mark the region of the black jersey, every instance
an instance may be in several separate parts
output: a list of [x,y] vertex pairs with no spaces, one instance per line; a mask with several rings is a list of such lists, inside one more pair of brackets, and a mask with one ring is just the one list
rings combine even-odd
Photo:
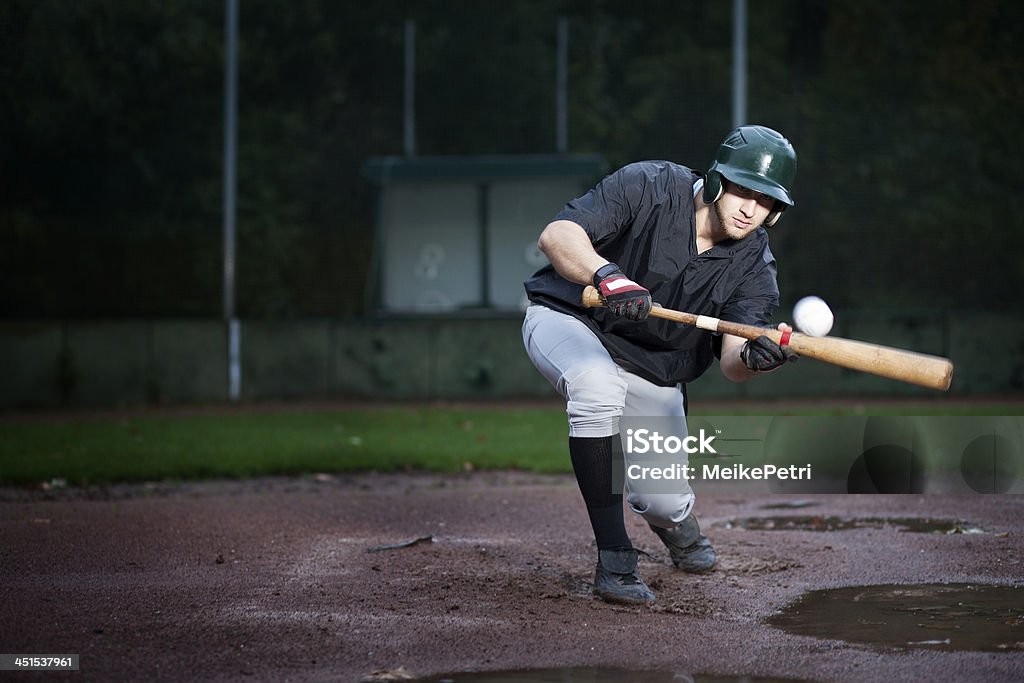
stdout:
[[[687,167],[665,161],[647,161],[630,164],[606,177],[585,195],[569,202],[555,218],[576,222],[587,232],[599,255],[619,265],[627,276],[650,290],[654,301],[668,308],[759,326],[766,325],[779,302],[775,260],[769,248],[767,232],[762,226],[742,240],[727,240],[698,255],[696,244],[694,190],[700,175]],[[578,317],[596,332],[613,358],[623,367],[659,385],[668,386],[693,381],[706,371],[715,356],[712,334],[699,328],[653,318],[638,322],[614,316],[604,309],[585,309],[581,304],[583,286],[567,281],[548,264],[524,283],[531,301]]]

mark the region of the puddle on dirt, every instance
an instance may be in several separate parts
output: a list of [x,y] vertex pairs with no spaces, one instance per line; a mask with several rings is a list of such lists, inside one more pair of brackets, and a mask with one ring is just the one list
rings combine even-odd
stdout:
[[793,634],[833,639],[882,647],[922,649],[1001,652],[1006,651],[1024,651],[1024,586],[1003,586],[972,584],[921,584],[861,586],[811,591],[792,603],[782,612],[769,618],[767,623]]
[[692,675],[684,673],[663,671],[649,671],[607,668],[552,668],[511,671],[489,672],[472,672],[452,674],[425,679],[416,679],[416,683],[677,683],[792,683],[795,679]]
[[814,501],[802,500],[797,500],[795,501],[787,501],[779,503],[774,503],[762,505],[760,509],[796,509],[810,507],[817,505]]
[[903,532],[946,534],[971,534],[986,533],[984,529],[961,521],[944,519],[916,518],[858,518],[846,519],[835,516],[810,515],[806,516],[785,516],[741,518],[715,524],[719,528],[736,528],[760,531],[772,530],[795,531],[835,531],[864,528],[878,528],[893,527]]

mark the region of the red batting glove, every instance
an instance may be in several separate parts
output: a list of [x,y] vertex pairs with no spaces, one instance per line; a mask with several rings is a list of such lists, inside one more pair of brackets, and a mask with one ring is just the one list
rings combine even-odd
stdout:
[[593,282],[609,310],[616,316],[623,316],[630,320],[641,321],[647,318],[652,305],[652,297],[648,290],[625,276],[616,264],[609,263],[597,270],[594,275]]

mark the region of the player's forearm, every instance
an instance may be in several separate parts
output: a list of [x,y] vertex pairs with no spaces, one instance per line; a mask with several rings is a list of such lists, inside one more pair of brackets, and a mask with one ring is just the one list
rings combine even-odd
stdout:
[[[772,372],[788,362],[799,358],[789,347],[781,347],[765,336],[748,341],[739,337],[725,334],[723,340],[720,367],[726,378],[734,382],[744,382],[756,376]],[[776,328],[784,333],[791,333],[794,329],[787,323],[780,323]],[[748,345],[753,345],[753,354],[750,347],[745,354],[744,347]]]
[[723,339],[720,363],[720,370],[726,378],[733,382],[744,382],[753,378],[757,373],[746,366],[740,355],[740,351],[746,340],[742,338],[726,334]]
[[609,261],[597,254],[589,237],[582,227],[572,221],[558,220],[549,224],[542,233],[538,242],[538,246],[552,264],[556,271],[566,279],[579,284],[591,284],[594,272]]

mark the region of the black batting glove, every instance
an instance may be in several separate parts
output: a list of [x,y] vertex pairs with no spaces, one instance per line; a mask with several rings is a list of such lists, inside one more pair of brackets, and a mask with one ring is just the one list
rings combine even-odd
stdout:
[[790,361],[795,362],[800,358],[788,345],[782,346],[773,342],[768,336],[760,336],[753,340],[747,341],[740,350],[740,358],[748,369],[755,371],[765,371],[772,370]]
[[641,321],[647,318],[652,305],[652,297],[648,290],[625,276],[616,264],[610,263],[598,268],[593,277],[593,282],[600,294],[608,309],[616,316],[621,316],[634,321]]

